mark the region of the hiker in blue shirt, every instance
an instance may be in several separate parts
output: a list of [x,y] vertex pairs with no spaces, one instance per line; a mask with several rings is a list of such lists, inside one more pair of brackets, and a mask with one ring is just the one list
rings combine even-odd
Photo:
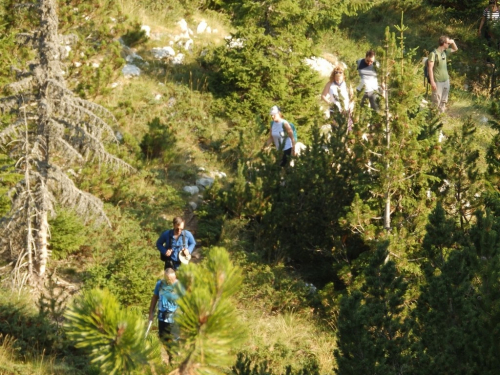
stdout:
[[158,302],[158,322],[159,336],[162,342],[167,343],[178,338],[179,334],[174,321],[174,316],[178,308],[177,301],[184,292],[181,285],[177,280],[175,271],[171,268],[169,268],[164,271],[164,278],[156,283],[153,295],[150,303],[149,314],[149,321],[152,322],[154,318],[156,306]]
[[180,217],[175,217],[173,220],[173,229],[165,231],[161,234],[156,243],[157,248],[160,252],[161,260],[165,262],[164,269],[171,268],[177,270],[181,264],[181,262],[186,263],[190,260],[193,251],[196,244],[196,242],[192,234],[188,230],[184,230],[184,220]]

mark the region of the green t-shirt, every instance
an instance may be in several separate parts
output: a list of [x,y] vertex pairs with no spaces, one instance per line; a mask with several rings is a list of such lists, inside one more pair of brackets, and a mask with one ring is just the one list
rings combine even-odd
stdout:
[[429,55],[429,61],[434,62],[433,70],[434,78],[434,82],[443,82],[448,81],[449,77],[447,69],[447,57],[451,54],[451,49],[449,48],[440,53],[437,49],[432,51]]

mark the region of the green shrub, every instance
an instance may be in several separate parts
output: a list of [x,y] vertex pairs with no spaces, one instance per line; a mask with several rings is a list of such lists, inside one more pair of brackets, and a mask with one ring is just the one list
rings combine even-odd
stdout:
[[53,259],[63,259],[76,252],[80,249],[80,246],[84,244],[87,229],[79,216],[72,211],[61,209],[55,218],[49,221],[51,229],[50,248],[52,252]]
[[149,131],[144,136],[140,145],[143,155],[148,159],[161,158],[167,150],[175,148],[176,138],[173,130],[171,126],[163,124],[157,116],[152,121],[148,123]]
[[147,39],[146,32],[143,30],[141,30],[141,24],[136,22],[132,27],[132,29],[127,31],[124,35],[120,36],[126,46],[131,47],[135,47],[140,44],[144,43]]

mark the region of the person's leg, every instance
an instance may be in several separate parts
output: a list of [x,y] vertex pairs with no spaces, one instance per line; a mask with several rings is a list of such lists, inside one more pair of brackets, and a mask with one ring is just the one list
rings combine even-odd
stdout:
[[283,156],[282,160],[280,164],[281,167],[285,167],[288,166],[288,160],[291,155],[292,149],[293,148],[289,148],[289,149],[283,151]]
[[378,96],[376,91],[371,91],[373,92],[367,93],[367,95],[370,103],[370,107],[374,110],[377,111],[379,107],[378,108],[377,97]]
[[164,270],[166,270],[168,268],[174,268],[174,266],[173,262],[169,256],[166,261],[165,259],[164,266]]
[[159,320],[158,323],[159,333],[159,337],[162,342],[162,343],[167,344],[172,340],[171,333],[171,323],[168,323],[161,320]]
[[450,83],[448,79],[447,81],[440,83],[441,89],[441,93],[440,100],[438,108],[441,113],[445,112],[446,108],[446,105],[448,101],[448,96],[450,88]]
[[365,103],[368,98],[368,94],[365,92],[361,100],[360,106],[363,107]]
[[437,89],[432,91],[432,102],[435,107],[438,108],[441,101],[442,87],[441,82],[436,82]]

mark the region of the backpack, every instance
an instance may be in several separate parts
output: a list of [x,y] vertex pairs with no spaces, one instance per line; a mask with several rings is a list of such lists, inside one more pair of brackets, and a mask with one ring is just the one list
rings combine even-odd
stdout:
[[[169,238],[169,242],[166,247],[167,249],[170,248],[171,248],[173,241],[173,235],[174,231],[172,229]],[[160,259],[165,262],[171,260],[171,258],[164,255],[160,252]],[[183,232],[182,230],[181,235],[183,238],[183,248],[187,248],[186,241],[186,237],[184,231]]]
[[[287,121],[291,128],[293,133],[294,142],[296,143],[298,139],[297,134],[297,132],[295,126],[292,122],[289,122]],[[283,120],[282,125],[283,123],[283,131],[285,134],[286,137],[287,135],[286,131],[285,133],[284,125],[284,121],[286,121],[287,120]],[[271,126],[271,128],[274,121],[272,119],[270,124]]]
[[[429,58],[426,58],[424,64],[424,85],[426,82],[430,84],[430,81],[428,68]],[[435,58],[435,61],[436,65],[439,65],[439,59],[437,58]],[[430,53],[434,53],[436,57],[437,57],[437,53],[436,50],[435,50]]]

